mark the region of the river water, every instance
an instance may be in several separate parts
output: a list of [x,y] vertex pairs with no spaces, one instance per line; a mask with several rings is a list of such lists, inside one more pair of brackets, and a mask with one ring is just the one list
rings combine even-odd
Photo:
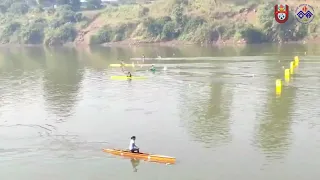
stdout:
[[[84,180],[127,179],[147,180],[151,179],[168,180],[233,180],[237,179],[254,180],[315,180],[319,179],[320,125],[318,108],[320,93],[319,79],[320,65],[320,46],[287,45],[283,46],[269,45],[258,45],[245,47],[161,47],[157,46],[122,48],[113,48],[99,47],[83,49],[60,48],[54,49],[34,48],[0,48],[0,179],[11,180],[67,180],[71,179]],[[136,143],[142,151],[176,157],[177,165],[167,165],[126,159],[101,152],[103,148],[127,148],[132,134],[137,137]],[[144,55],[148,57],[171,57],[171,60],[146,61],[143,63],[154,63],[159,70],[154,73],[149,72],[142,66],[131,70],[134,76],[145,76],[149,79],[127,81],[111,80],[109,76],[122,75],[120,68],[109,68],[109,64],[117,63],[120,58],[131,64],[130,58]],[[283,68],[287,68],[295,55],[300,56],[300,64],[290,82],[285,84],[281,97],[275,97],[275,80],[283,77]],[[192,57],[213,57],[209,60],[187,60]],[[177,57],[186,59],[177,61]]]

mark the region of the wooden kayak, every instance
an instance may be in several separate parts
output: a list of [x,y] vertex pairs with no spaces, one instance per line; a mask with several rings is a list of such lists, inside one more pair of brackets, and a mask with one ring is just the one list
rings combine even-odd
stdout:
[[[113,67],[121,67],[121,64],[111,64],[108,66]],[[125,67],[135,67],[135,64],[124,64]]]
[[125,157],[130,158],[140,159],[143,160],[153,162],[163,163],[170,164],[175,164],[176,160],[174,157],[165,156],[161,155],[152,154],[144,153],[133,153],[127,150],[111,149],[103,149],[103,153],[104,152],[111,154]]
[[128,76],[111,76],[111,79],[116,80],[131,80],[129,79],[134,80],[139,80],[148,79],[146,77],[138,76],[126,77]]

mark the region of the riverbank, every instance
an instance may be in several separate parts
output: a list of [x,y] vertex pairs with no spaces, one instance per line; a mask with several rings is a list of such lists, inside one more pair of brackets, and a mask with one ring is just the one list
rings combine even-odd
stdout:
[[[98,10],[90,10],[84,11],[80,9],[73,4],[66,4],[60,5],[56,8],[43,8],[39,6],[34,7],[23,3],[16,3],[0,5],[5,11],[1,10],[0,17],[2,20],[0,27],[0,43],[5,44],[25,44],[53,46],[60,46],[73,44],[77,46],[97,45],[110,46],[115,46],[153,44],[165,46],[198,44],[205,45],[242,44],[277,43],[295,42],[300,43],[305,41],[318,42],[320,29],[316,24],[320,22],[319,18],[315,18],[309,26],[304,25],[296,21],[292,13],[289,16],[288,22],[281,25],[274,22],[273,7],[276,2],[259,3],[255,1],[244,1],[241,3],[232,0],[225,3],[219,1],[205,0],[190,1],[174,0],[156,0],[151,2],[110,5]],[[290,7],[294,13],[294,7],[301,3],[298,1],[290,1]],[[315,8],[320,6],[315,2],[310,2]]]

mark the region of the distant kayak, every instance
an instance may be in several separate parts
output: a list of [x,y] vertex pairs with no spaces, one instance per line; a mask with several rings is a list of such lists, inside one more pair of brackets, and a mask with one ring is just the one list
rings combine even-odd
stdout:
[[[121,67],[121,64],[111,64],[108,66],[113,67]],[[135,64],[124,64],[125,67],[135,67]]]
[[116,80],[131,80],[129,79],[136,80],[142,80],[147,79],[147,77],[139,76],[134,76],[130,77],[124,76],[111,76],[111,79]]
[[115,155],[131,158],[134,158],[143,160],[147,161],[163,163],[170,164],[175,164],[176,160],[176,158],[168,156],[159,155],[144,153],[133,153],[129,151],[125,150],[113,149],[103,149],[103,152],[109,153]]

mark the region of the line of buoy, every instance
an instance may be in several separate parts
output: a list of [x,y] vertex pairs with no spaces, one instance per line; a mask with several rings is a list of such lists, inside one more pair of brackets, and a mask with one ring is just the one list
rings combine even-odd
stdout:
[[[284,79],[287,84],[290,80],[290,78],[294,73],[294,69],[298,67],[299,65],[299,57],[297,56],[295,56],[293,61],[290,62],[290,66],[289,69],[285,69],[284,72]],[[277,79],[275,84],[276,86],[276,95],[281,95],[282,91],[282,79]]]

